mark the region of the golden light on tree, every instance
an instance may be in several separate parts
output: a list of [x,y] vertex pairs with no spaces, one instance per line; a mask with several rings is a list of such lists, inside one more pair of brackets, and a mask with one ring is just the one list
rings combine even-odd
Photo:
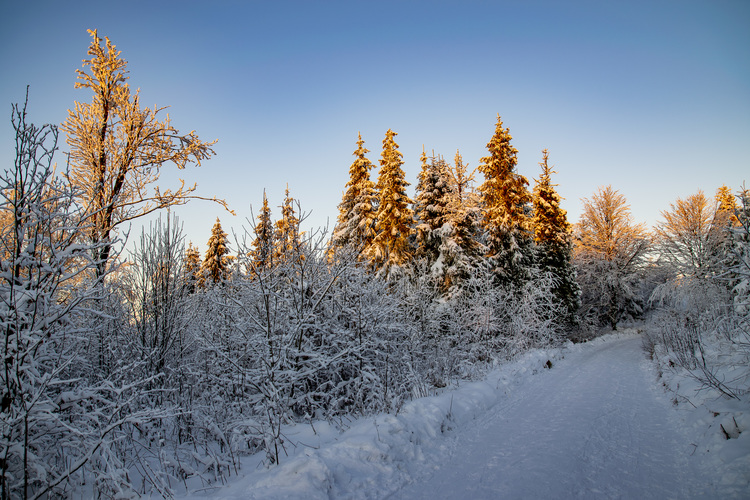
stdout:
[[534,217],[533,215],[534,238],[537,243],[545,243],[558,246],[567,246],[570,238],[571,226],[567,219],[567,212],[560,207],[561,199],[555,189],[556,184],[552,184],[551,175],[556,172],[548,164],[549,156],[548,149],[543,149],[543,161],[539,163],[542,169],[539,179],[536,181],[533,194]]
[[582,288],[588,291],[583,298],[583,303],[592,303],[599,312],[600,317],[608,322],[612,328],[616,329],[617,323],[631,311],[640,312],[640,307],[636,286],[639,280],[638,273],[642,267],[649,245],[649,237],[644,225],[633,221],[629,206],[624,196],[610,186],[602,187],[589,199],[582,199],[583,209],[579,222],[575,228],[576,243],[574,253]]
[[348,245],[359,251],[359,260],[366,259],[371,252],[372,243],[375,236],[375,226],[377,203],[377,196],[375,192],[375,185],[370,179],[370,170],[374,167],[365,155],[370,151],[364,147],[364,141],[358,133],[357,148],[353,154],[356,158],[349,170],[350,179],[346,185],[346,189],[339,205],[339,215],[332,239],[334,246],[340,248]]
[[501,118],[498,114],[495,132],[487,146],[489,155],[480,159],[478,170],[484,175],[485,181],[479,187],[483,213],[483,224],[487,237],[488,257],[494,261],[492,265],[500,281],[511,282],[519,286],[530,277],[533,236],[531,232],[531,221],[526,211],[533,199],[527,188],[528,184],[527,178],[516,171],[518,150],[511,144],[512,137],[508,128],[504,128]]
[[576,249],[576,253],[587,253],[594,254],[607,261],[618,261],[625,265],[633,261],[635,257],[641,255],[645,250],[647,239],[647,232],[643,224],[633,222],[629,206],[624,196],[609,185],[598,190],[591,199],[582,199],[583,211],[577,228],[578,238]]
[[715,197],[717,204],[716,213],[717,221],[717,225],[723,225],[726,227],[736,227],[740,225],[739,219],[737,217],[738,205],[735,197],[728,186],[722,185],[717,191]]
[[409,262],[412,257],[412,251],[408,239],[413,230],[413,213],[410,207],[412,200],[406,195],[406,188],[409,184],[405,179],[405,175],[402,169],[403,162],[402,155],[394,138],[398,134],[389,129],[383,142],[383,149],[380,162],[381,167],[376,188],[379,198],[376,226],[377,235],[373,241],[374,253],[374,260],[386,273],[394,266],[403,266]]
[[710,202],[701,190],[697,193],[684,199],[678,198],[675,203],[670,204],[670,209],[661,213],[663,220],[658,223],[655,229],[659,242],[661,257],[672,267],[673,271],[681,276],[705,277],[708,273],[720,242],[722,232],[714,229],[714,221],[717,214],[716,205]]
[[[76,88],[89,89],[93,95],[90,103],[77,102],[60,128],[66,133],[70,150],[71,181],[82,203],[87,206],[91,224],[88,236],[93,243],[101,244],[94,257],[98,263],[98,272],[102,275],[112,250],[113,232],[118,225],[162,208],[183,204],[192,199],[205,199],[194,194],[196,186],[186,187],[183,180],[175,189],[162,189],[157,185],[162,165],[171,163],[182,169],[189,164],[199,165],[214,154],[211,147],[216,141],[206,143],[200,140],[194,131],[182,135],[172,124],[168,114],[161,119],[163,108],[141,108],[138,91],[132,93],[127,83],[127,63],[109,39],[105,37],[104,46],[96,31],[89,30],[92,40],[88,52],[90,58],[83,61],[83,69],[77,70]],[[226,206],[223,200],[210,199]]]

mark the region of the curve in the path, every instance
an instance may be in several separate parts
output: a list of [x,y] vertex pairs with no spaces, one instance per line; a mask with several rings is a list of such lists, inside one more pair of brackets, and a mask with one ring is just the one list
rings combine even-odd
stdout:
[[412,484],[395,494],[395,498],[432,499],[449,498],[496,499],[609,498],[638,499],[698,498],[711,497],[703,488],[699,473],[691,467],[688,457],[692,450],[677,428],[675,411],[671,408],[667,397],[655,387],[654,376],[641,348],[641,339],[635,336],[602,343],[572,354],[548,371],[528,381],[493,408],[480,423],[459,431],[453,443],[452,452],[426,481]]

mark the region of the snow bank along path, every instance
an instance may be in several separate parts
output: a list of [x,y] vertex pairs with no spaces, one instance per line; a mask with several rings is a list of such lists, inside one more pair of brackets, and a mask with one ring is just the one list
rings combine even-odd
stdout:
[[393,498],[433,499],[442,498],[607,498],[657,499],[711,497],[699,472],[687,457],[695,450],[680,432],[678,417],[667,396],[656,384],[656,377],[642,350],[640,337],[633,336],[606,341],[568,354],[565,359],[509,394],[474,425],[461,429],[452,444],[453,450],[426,481],[412,484],[395,494]]
[[[397,415],[380,415],[350,422],[345,433],[323,422],[315,424],[315,431],[307,424],[284,429],[290,455],[269,470],[258,466],[261,455],[244,458],[241,475],[220,486],[191,488],[188,498],[257,499],[421,499],[622,498],[628,499],[717,498],[707,485],[710,477],[696,468],[690,438],[681,434],[685,427],[657,379],[655,369],[642,350],[640,335],[605,335],[587,344],[571,345],[564,349],[534,350],[490,373],[484,381],[461,384],[459,388],[407,403]],[[553,368],[544,368],[549,359]]]

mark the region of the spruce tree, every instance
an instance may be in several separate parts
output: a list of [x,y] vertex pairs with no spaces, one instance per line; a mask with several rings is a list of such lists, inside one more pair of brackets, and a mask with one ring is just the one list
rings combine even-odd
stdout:
[[437,279],[440,284],[441,294],[448,296],[455,296],[461,293],[463,286],[472,276],[476,276],[481,266],[482,244],[478,241],[481,231],[478,225],[479,219],[479,209],[476,196],[471,187],[474,177],[474,172],[468,173],[468,165],[464,163],[459,152],[457,150],[453,165],[446,163],[447,172],[450,188],[448,193],[447,222],[438,232],[440,240],[438,261],[439,265],[433,266],[438,273]]
[[[736,198],[732,193],[730,188],[723,184],[717,191],[715,197],[715,204],[714,215],[711,227],[711,237],[717,244],[712,256],[712,263],[714,268],[719,269],[726,267],[731,267],[736,263],[737,257],[737,251],[734,241],[737,230],[741,225],[738,215],[740,215]],[[735,285],[730,281],[726,283],[731,289]]]
[[253,250],[250,252],[251,264],[256,271],[265,268],[270,268],[273,264],[275,237],[270,208],[268,202],[265,190],[263,196],[263,204],[254,228],[255,238],[252,244]]
[[551,174],[556,173],[548,163],[549,156],[548,150],[543,149],[543,161],[538,164],[543,168],[539,178],[535,183],[533,194],[534,213],[533,217],[534,237],[538,250],[538,265],[542,271],[551,272],[556,279],[556,284],[553,288],[553,292],[563,306],[566,312],[565,322],[571,327],[576,321],[576,315],[580,305],[580,288],[577,282],[572,261],[572,227],[567,218],[566,211],[560,207],[560,198],[551,181]]
[[208,241],[206,254],[201,269],[201,283],[211,283],[215,284],[224,281],[228,277],[230,269],[230,261],[227,234],[223,230],[218,217],[212,229],[212,233]]
[[449,176],[451,184],[449,210],[449,221],[455,230],[454,241],[468,255],[476,257],[479,250],[480,244],[477,239],[479,230],[477,223],[479,219],[479,206],[476,194],[471,187],[474,180],[474,171],[468,173],[468,165],[464,163],[458,150],[454,158],[454,164],[449,166]]
[[717,204],[715,224],[727,227],[736,227],[739,225],[739,221],[737,217],[738,207],[735,197],[728,186],[723,185],[716,191],[715,199]]
[[201,267],[200,254],[199,250],[190,242],[185,252],[184,279],[186,285],[188,289],[189,293],[195,293],[196,287],[200,280]]
[[300,221],[294,208],[294,199],[290,196],[288,186],[286,187],[284,201],[281,207],[281,218],[276,223],[275,239],[274,244],[275,252],[275,261],[278,262],[286,258],[290,258],[293,256],[301,256],[301,236],[299,228]]
[[406,188],[409,184],[405,179],[405,175],[402,169],[402,155],[393,137],[398,134],[389,129],[383,142],[383,149],[380,162],[381,167],[376,188],[378,196],[378,208],[376,218],[376,235],[373,242],[372,259],[376,266],[387,276],[394,267],[402,267],[409,263],[413,252],[410,246],[409,237],[413,230],[413,214],[409,206],[413,203],[406,194]]
[[487,145],[490,155],[480,159],[479,169],[484,175],[485,181],[479,188],[482,197],[483,221],[488,247],[488,256],[496,273],[503,283],[512,283],[519,288],[530,276],[530,270],[533,263],[533,250],[529,216],[526,212],[531,200],[531,196],[527,188],[529,180],[516,172],[517,160],[517,149],[510,144],[512,137],[498,114],[495,133]]
[[332,239],[334,246],[340,248],[348,246],[352,247],[360,252],[360,258],[370,254],[373,240],[375,236],[375,229],[377,198],[374,184],[370,179],[370,171],[373,167],[372,163],[365,156],[369,151],[365,146],[360,134],[358,133],[357,148],[353,154],[357,157],[349,168],[350,179],[346,186],[346,190],[338,207],[339,211],[338,221]]
[[433,156],[428,164],[426,154],[424,150],[420,158],[422,167],[418,179],[414,207],[416,221],[417,245],[417,256],[426,257],[430,264],[438,258],[438,249],[440,245],[440,238],[438,231],[449,221],[450,213],[451,191],[447,164],[442,158]]

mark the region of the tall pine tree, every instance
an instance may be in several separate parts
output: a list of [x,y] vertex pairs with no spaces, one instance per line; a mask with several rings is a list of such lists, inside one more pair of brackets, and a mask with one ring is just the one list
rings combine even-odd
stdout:
[[360,134],[358,133],[357,148],[353,154],[357,157],[349,168],[350,179],[346,186],[346,190],[339,205],[339,216],[332,240],[335,247],[341,248],[349,246],[359,251],[361,257],[369,255],[375,235],[375,229],[377,198],[374,184],[370,179],[370,171],[373,167],[372,163],[365,156],[369,151],[365,146]]
[[409,263],[413,253],[408,239],[413,230],[413,214],[410,208],[412,202],[406,193],[406,188],[409,184],[405,179],[405,175],[402,169],[402,155],[394,138],[397,134],[389,129],[383,142],[383,149],[380,162],[381,167],[379,173],[376,189],[378,196],[378,209],[376,217],[376,235],[373,242],[372,260],[375,264],[385,275],[389,274],[394,267],[402,267]]
[[538,264],[542,271],[551,272],[556,279],[556,284],[553,288],[553,292],[563,306],[566,312],[565,323],[572,327],[576,322],[576,315],[580,305],[580,288],[577,282],[572,260],[572,227],[567,218],[566,211],[560,207],[560,197],[554,188],[556,185],[551,183],[551,174],[556,173],[548,163],[549,156],[548,149],[543,149],[543,160],[539,164],[542,170],[533,190],[533,199],[534,213],[533,217],[534,237],[538,250]]
[[533,249],[529,216],[525,213],[532,200],[527,188],[529,180],[516,172],[517,160],[517,149],[510,144],[512,137],[498,114],[495,132],[487,146],[490,154],[480,160],[479,170],[484,174],[485,182],[478,188],[481,194],[484,214],[483,221],[491,263],[501,282],[519,286],[529,279],[531,266],[533,265]]
[[448,194],[447,223],[439,232],[440,240],[438,265],[433,267],[440,272],[439,280],[442,294],[449,296],[455,296],[461,293],[463,286],[472,276],[476,276],[482,261],[483,245],[478,241],[481,231],[478,223],[480,214],[476,195],[471,188],[475,172],[468,172],[468,165],[464,163],[459,152],[457,150],[453,165],[446,164],[450,189]]

